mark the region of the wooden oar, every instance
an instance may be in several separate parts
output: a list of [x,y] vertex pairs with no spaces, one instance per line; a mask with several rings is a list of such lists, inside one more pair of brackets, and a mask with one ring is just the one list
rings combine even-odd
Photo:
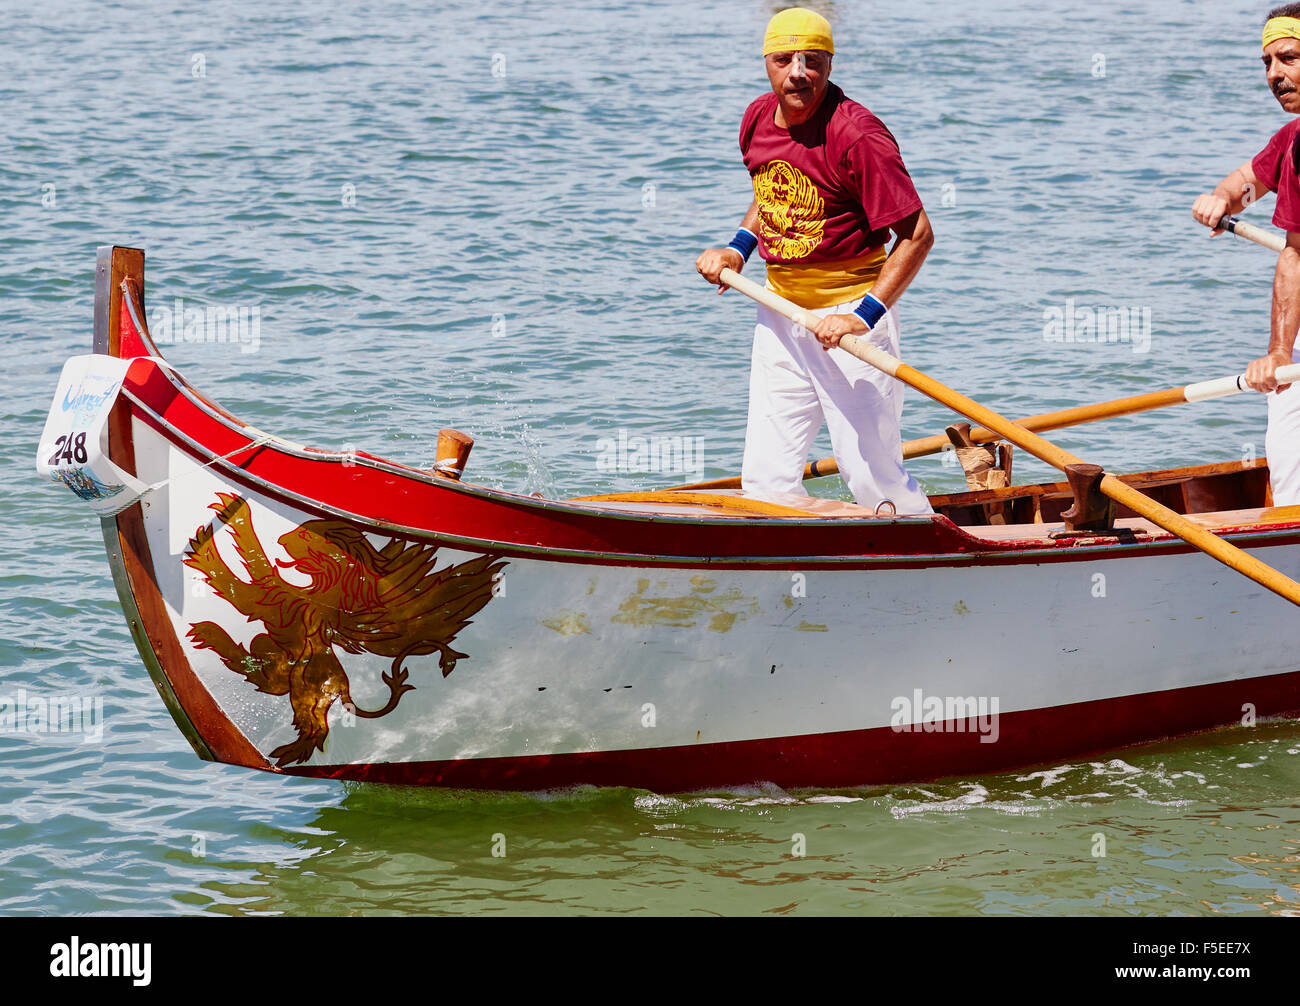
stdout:
[[[845,351],[998,434],[1003,438],[1062,471],[1069,465],[1082,464],[1081,460],[1042,438],[939,382],[856,336],[848,335],[841,339],[840,345]],[[1097,486],[1102,493],[1277,594],[1300,606],[1300,585],[1258,559],[1127,485],[1114,476],[1106,474]],[[723,268],[720,279],[733,288],[811,330],[822,320],[812,312],[798,306],[728,268]]]
[[1221,218],[1218,226],[1244,239],[1249,240],[1280,253],[1286,246],[1286,238],[1281,233],[1267,230],[1242,220],[1234,216]]
[[[1234,394],[1247,390],[1242,376],[1217,379],[1196,384],[1032,416],[1018,421],[1018,425],[1030,431],[1047,431],[1184,403],[1200,401]],[[1280,253],[1286,245],[1285,236],[1249,223],[1234,216],[1223,218],[1218,225],[1223,229]],[[905,460],[941,452],[950,443],[945,433],[903,443],[902,447]],[[834,456],[807,463],[802,476],[803,480],[829,476],[840,472]],[[742,480],[734,476],[672,487],[667,491],[739,488]],[[974,443],[986,443],[999,439],[999,433],[983,428],[975,428],[970,435]],[[1300,380],[1300,365],[1279,368],[1278,379],[1281,384]]]
[[[1015,421],[1017,425],[1031,431],[1046,431],[1155,409],[1177,404],[1203,401],[1238,394],[1249,390],[1244,381],[1244,375],[1218,378],[1179,387],[1041,414]],[[904,460],[939,453],[951,444],[945,433],[905,442],[902,446]],[[834,456],[807,463],[802,476],[804,480],[837,474],[839,469]],[[741,487],[740,477],[727,478],[672,487],[668,490],[698,490]],[[1292,364],[1277,369],[1279,384],[1300,383],[1300,364]],[[970,431],[970,438],[976,443],[988,443],[1000,439],[1001,435],[993,430],[978,426]]]

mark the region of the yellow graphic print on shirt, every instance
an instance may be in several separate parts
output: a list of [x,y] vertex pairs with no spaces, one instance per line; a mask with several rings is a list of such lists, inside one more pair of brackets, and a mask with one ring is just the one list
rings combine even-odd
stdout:
[[825,203],[812,179],[784,160],[772,160],[754,175],[752,181],[758,210],[760,235],[771,252],[781,259],[791,260],[804,258],[817,248],[823,239]]

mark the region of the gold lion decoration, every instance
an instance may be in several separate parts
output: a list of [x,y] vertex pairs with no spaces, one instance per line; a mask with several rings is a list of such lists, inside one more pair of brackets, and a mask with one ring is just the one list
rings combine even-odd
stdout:
[[825,204],[813,180],[784,160],[772,160],[754,175],[752,180],[758,212],[760,234],[769,250],[782,259],[794,260],[806,258],[823,240]]
[[[255,533],[246,499],[219,492],[214,524],[199,528],[188,544],[184,564],[198,571],[206,583],[250,621],[262,621],[266,631],[255,636],[245,649],[218,624],[208,621],[192,624],[187,636],[200,648],[213,649],[230,670],[242,675],[262,693],[289,696],[297,738],[270,753],[279,768],[309,759],[328,737],[328,711],[336,701],[360,718],[380,718],[395,709],[404,693],[414,689],[402,664],[409,657],[437,652],[444,679],[466,655],[449,647],[452,640],[492,598],[494,577],[507,564],[489,555],[436,569],[436,547],[392,540],[377,550],[359,529],[341,520],[309,520],[276,540],[290,559],[270,561]],[[383,708],[365,711],[353,704],[347,675],[333,648],[337,646],[350,653],[366,652],[393,658],[390,672],[380,675],[390,694]],[[228,567],[216,548],[215,536],[220,526],[228,527],[249,580],[242,580]],[[293,569],[312,578],[309,586],[301,587],[284,580],[276,567]]]

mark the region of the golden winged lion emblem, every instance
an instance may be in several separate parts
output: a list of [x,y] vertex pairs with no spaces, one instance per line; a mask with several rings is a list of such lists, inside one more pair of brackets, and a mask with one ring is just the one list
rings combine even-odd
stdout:
[[816,184],[804,173],[784,160],[772,160],[753,176],[752,183],[759,215],[759,230],[769,249],[782,258],[794,260],[805,258],[821,244],[825,228],[825,203]]
[[[444,679],[466,655],[451,648],[451,641],[492,598],[494,579],[507,563],[489,555],[437,569],[437,547],[393,539],[377,549],[358,528],[338,519],[309,520],[276,540],[290,559],[270,561],[255,532],[246,499],[219,492],[214,523],[199,528],[187,545],[185,564],[199,572],[203,580],[247,619],[265,625],[246,647],[234,641],[222,626],[208,620],[192,624],[187,635],[199,648],[213,649],[228,669],[242,675],[262,693],[289,696],[297,739],[270,752],[278,768],[305,761],[323,747],[329,731],[327,713],[336,701],[360,718],[380,718],[396,708],[403,694],[414,689],[403,663],[409,657],[437,652]],[[352,653],[366,652],[393,658],[390,671],[380,675],[390,692],[385,706],[375,710],[360,709],[352,701],[348,677],[333,648]],[[228,527],[248,579],[235,575],[217,550],[216,533]],[[280,567],[310,576],[310,586],[299,586],[282,578]]]

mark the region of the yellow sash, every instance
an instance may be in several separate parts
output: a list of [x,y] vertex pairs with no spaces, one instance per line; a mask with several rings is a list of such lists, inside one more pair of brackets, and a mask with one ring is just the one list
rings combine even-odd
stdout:
[[882,247],[857,258],[811,264],[791,264],[769,263],[767,267],[767,285],[778,294],[804,308],[817,309],[844,303],[861,297],[872,289],[886,259],[886,250]]

